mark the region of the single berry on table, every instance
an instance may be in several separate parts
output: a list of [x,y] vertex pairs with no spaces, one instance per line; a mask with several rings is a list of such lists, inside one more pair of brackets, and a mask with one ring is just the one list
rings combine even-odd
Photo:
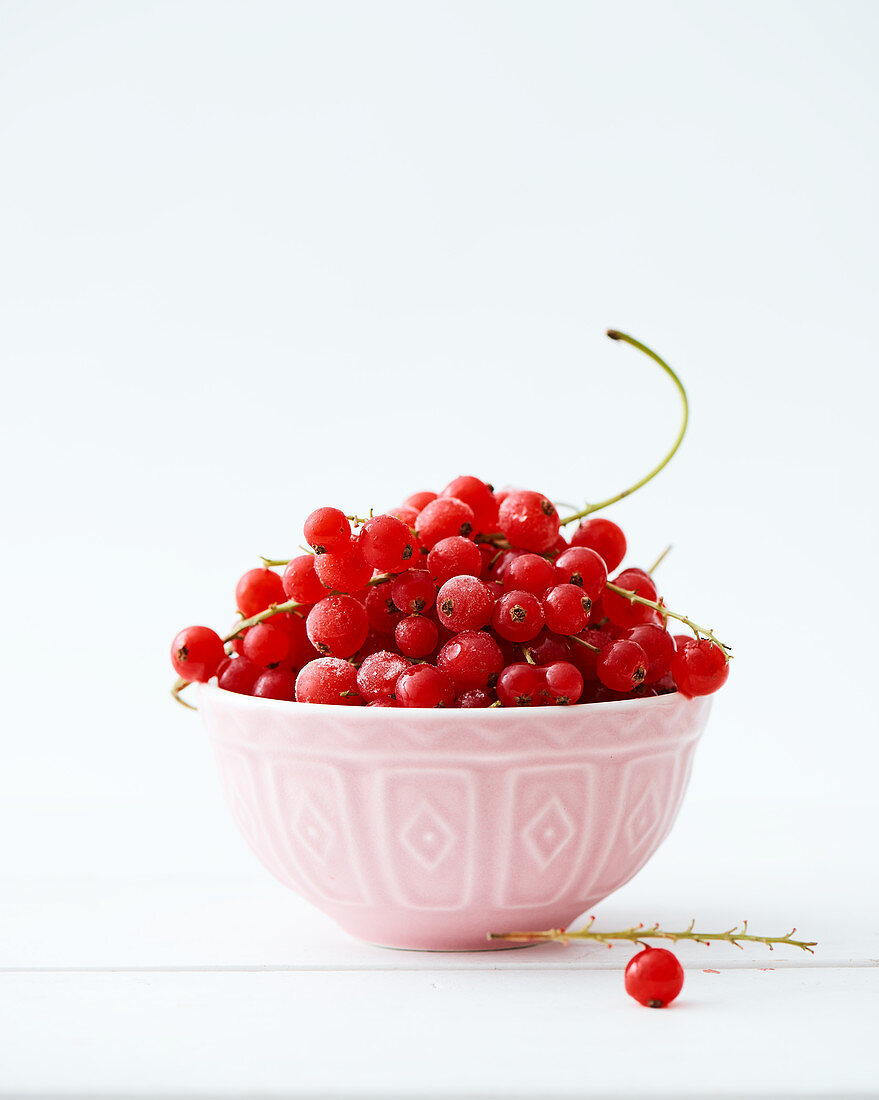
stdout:
[[624,979],[626,992],[641,1004],[648,1007],[659,1008],[667,1006],[679,995],[683,986],[684,978],[683,968],[675,955],[665,948],[646,947],[630,959],[625,969]]

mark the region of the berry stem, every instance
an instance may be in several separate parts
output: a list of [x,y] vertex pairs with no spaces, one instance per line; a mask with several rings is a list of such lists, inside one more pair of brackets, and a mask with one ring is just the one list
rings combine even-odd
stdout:
[[487,939],[493,940],[538,941],[559,941],[565,944],[576,939],[606,943],[610,946],[612,940],[639,943],[646,939],[665,939],[673,942],[689,940],[708,945],[714,941],[729,942],[743,950],[741,942],[752,942],[763,943],[773,950],[775,944],[790,945],[814,954],[813,948],[818,945],[816,941],[801,941],[792,939],[796,928],[786,935],[778,937],[752,935],[747,932],[748,922],[744,921],[741,928],[737,925],[725,931],[713,933],[694,932],[695,921],[691,921],[688,928],[679,932],[664,931],[656,924],[646,927],[642,924],[632,928],[614,932],[601,932],[591,930],[596,918],[590,917],[589,922],[584,929],[576,931],[559,929],[531,932],[489,933]]
[[637,603],[659,611],[666,618],[670,617],[687,625],[696,633],[697,637],[705,637],[721,648],[728,661],[731,654],[731,647],[719,640],[711,630],[701,627],[686,616],[673,611],[665,606],[662,602],[652,600],[642,597],[633,591],[619,586],[609,580],[606,585],[606,589],[629,599],[630,603]]
[[601,648],[593,645],[576,635],[572,635],[570,640],[571,640],[583,647],[587,648],[596,653],[601,652]]
[[582,510],[561,519],[561,526],[568,525],[621,500],[637,491],[658,474],[667,465],[678,449],[685,435],[689,417],[689,409],[686,391],[680,379],[671,367],[656,353],[636,339],[613,329],[607,331],[607,336],[614,340],[628,343],[654,360],[671,378],[678,390],[683,406],[683,419],[677,436],[672,447],[661,461],[646,475],[629,488],[605,500],[587,506]]
[[648,573],[652,575],[667,556],[673,548],[672,544],[668,544],[651,566],[647,570]]

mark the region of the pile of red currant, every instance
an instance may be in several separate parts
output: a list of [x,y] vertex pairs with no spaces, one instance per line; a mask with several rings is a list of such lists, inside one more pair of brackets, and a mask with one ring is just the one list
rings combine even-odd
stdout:
[[[677,376],[654,352],[622,333],[610,332],[649,355],[672,377],[683,400],[684,419],[674,445],[660,464],[632,488],[562,519],[549,498],[534,490],[500,489],[472,476],[458,476],[439,492],[418,492],[387,513],[360,518],[333,507],[317,508],[303,526],[309,552],[245,572],[235,590],[240,621],[224,639],[207,627],[188,627],[175,636],[171,657],[179,679],[174,695],[187,683],[215,678],[221,688],[242,694],[289,701],[356,706],[469,708],[559,706],[680,692],[690,697],[714,692],[727,681],[730,650],[709,631],[665,606],[649,572],[631,565],[609,578],[622,564],[628,544],[618,524],[591,514],[638,489],[661,470],[681,444],[688,417],[686,394]],[[693,634],[671,634],[669,621],[687,624]],[[581,520],[569,540],[561,529]]]
[[286,562],[282,574],[267,566],[244,573],[235,590],[241,620],[226,642],[207,627],[188,627],[173,640],[172,662],[185,681],[217,679],[219,687],[242,694],[311,703],[397,707],[464,707],[568,705],[681,691],[689,696],[715,692],[728,678],[728,655],[712,638],[669,633],[669,614],[648,571],[630,566],[608,580],[627,552],[622,528],[604,517],[586,518],[568,540],[561,534],[559,512],[546,496],[530,490],[495,490],[476,477],[462,475],[438,493],[417,492],[396,509],[361,520],[332,507],[317,508],[304,523],[305,538],[312,550]]

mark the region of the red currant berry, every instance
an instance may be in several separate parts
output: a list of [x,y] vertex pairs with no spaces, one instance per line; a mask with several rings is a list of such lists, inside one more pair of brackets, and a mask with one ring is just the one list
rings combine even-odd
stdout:
[[339,549],[315,556],[315,571],[325,589],[351,594],[363,589],[372,576],[373,569],[365,560],[358,542],[350,539],[347,544],[343,544]]
[[624,979],[626,992],[642,1005],[655,1008],[665,1007],[677,997],[683,987],[684,971],[679,961],[673,953],[666,949],[647,947],[631,958],[626,966]]
[[571,545],[589,548],[599,554],[604,561],[608,572],[616,569],[624,559],[627,548],[626,538],[621,528],[612,521],[601,517],[595,517],[584,520],[571,537]]
[[646,675],[647,657],[641,646],[629,640],[621,639],[610,642],[597,656],[596,665],[598,677],[605,686],[620,692],[629,692],[643,682]]
[[171,649],[171,658],[172,664],[179,677],[189,682],[205,682],[215,675],[220,664],[226,656],[223,642],[215,631],[203,626],[192,626],[180,631],[174,638]]
[[[604,612],[611,621],[618,626],[628,628],[643,622],[651,621],[655,614],[655,610],[633,601],[629,598],[606,589],[602,596],[602,604]],[[657,590],[648,574],[639,569],[627,569],[616,576],[613,583],[638,595],[645,599],[657,601]]]
[[716,691],[725,684],[729,673],[729,661],[721,648],[708,639],[701,639],[683,647],[674,654],[671,665],[671,671],[678,688],[683,694],[691,697],[710,694]]
[[417,535],[425,547],[429,550],[442,539],[454,536],[468,537],[474,533],[475,515],[468,505],[454,497],[442,497],[430,502],[419,514],[416,526]]
[[364,602],[370,626],[376,633],[387,636],[392,636],[398,623],[404,617],[393,601],[391,593],[391,586],[388,582],[370,587]]
[[218,675],[218,686],[224,690],[246,695],[252,694],[255,683],[264,670],[260,668],[243,658],[239,657],[231,661]]
[[498,677],[497,696],[504,707],[528,707],[540,705],[540,693],[544,685],[540,670],[534,666],[524,663],[515,663],[504,668]]
[[540,600],[532,593],[514,590],[503,594],[494,606],[491,620],[494,630],[503,638],[509,641],[524,642],[536,637],[543,627],[545,620],[543,608]]
[[385,514],[401,520],[412,532],[420,510],[406,505],[403,505],[397,508],[388,510]]
[[586,682],[598,680],[597,663],[598,651],[602,650],[614,640],[612,635],[606,630],[590,628],[577,635],[580,640],[586,642],[585,646],[574,642],[572,646],[569,659],[576,665],[581,672]]
[[288,632],[288,639],[289,649],[286,660],[285,665],[295,672],[302,667],[320,655],[314,647],[308,637],[306,619],[298,615],[294,615],[292,623]]
[[483,582],[472,576],[460,576],[447,581],[440,589],[437,596],[437,613],[440,623],[448,629],[455,632],[479,630],[491,621],[494,604],[493,598]]
[[368,702],[384,697],[389,697],[394,694],[396,682],[401,672],[410,667],[410,662],[404,657],[388,651],[379,651],[365,658],[357,673],[357,685],[362,698]]
[[434,607],[436,600],[436,587],[432,580],[429,571],[421,569],[414,569],[397,576],[391,583],[391,595],[397,608],[407,613],[427,613]]
[[268,568],[258,568],[246,572],[240,579],[236,587],[236,606],[245,618],[249,618],[277,603],[285,602],[285,592],[281,577]]
[[383,697],[371,701],[366,705],[369,707],[396,707],[397,704],[395,699],[388,697]]
[[490,635],[481,631],[466,631],[458,634],[443,646],[437,657],[437,666],[447,674],[457,692],[492,686],[504,665],[501,649]]
[[308,637],[312,644],[320,653],[339,658],[350,657],[364,644],[369,628],[369,620],[364,607],[352,597],[347,595],[331,595],[315,605],[309,613],[306,622]]
[[287,633],[278,626],[265,622],[261,622],[249,629],[244,639],[243,649],[244,657],[256,665],[264,668],[270,666],[277,665],[287,657],[289,650],[289,641]]
[[526,643],[527,649],[534,663],[539,666],[546,666],[559,661],[572,661],[572,643],[566,638],[544,629],[532,640]]
[[378,515],[366,521],[359,535],[359,544],[365,561],[374,568],[384,572],[397,573],[407,570],[418,563],[414,545],[414,537],[406,523],[390,515]]
[[263,670],[255,682],[251,694],[256,697],[268,698],[279,700],[293,701],[295,697],[295,687],[296,679],[293,673],[281,668]]
[[458,708],[465,709],[480,709],[490,707],[494,701],[492,695],[487,690],[478,688],[469,690],[458,696],[455,704]]
[[318,703],[344,705],[362,705],[362,700],[357,689],[357,673],[353,666],[346,661],[332,657],[324,657],[310,662],[299,673],[296,679],[296,701],[304,703]]
[[340,549],[350,541],[351,531],[350,523],[343,512],[336,508],[322,507],[312,512],[305,521],[304,528],[305,539],[318,555]]
[[314,568],[315,556],[311,554],[305,554],[292,559],[285,568],[282,580],[283,587],[286,598],[302,604],[311,604],[315,603],[326,595],[326,590],[317,575]]
[[402,619],[397,625],[395,631],[395,642],[401,654],[411,658],[420,658],[425,657],[436,649],[438,642],[438,633],[437,626],[432,620],[420,615],[411,615]]
[[543,557],[532,553],[523,553],[507,561],[503,574],[503,583],[507,589],[526,591],[542,598],[550,588],[559,583],[559,578],[553,565]]
[[553,546],[559,534],[559,517],[554,505],[540,493],[524,490],[511,493],[501,502],[499,510],[499,528],[512,546],[537,553],[543,553]]
[[438,541],[429,552],[427,559],[427,569],[432,579],[438,586],[456,576],[467,575],[478,577],[482,570],[483,557],[475,543],[461,536],[453,536]]
[[475,531],[488,534],[498,530],[498,503],[493,494],[491,487],[476,477],[470,476],[461,476],[456,478],[442,490],[440,497],[453,497],[462,501],[472,509],[475,517]]
[[644,684],[652,684],[660,681],[670,669],[675,650],[675,646],[671,636],[663,627],[650,623],[644,623],[628,629],[624,633],[624,637],[639,644],[645,651],[648,661],[647,673],[644,680]]
[[582,694],[584,683],[581,673],[572,663],[560,661],[550,664],[544,668],[545,682],[545,691],[550,705],[569,705],[577,703]]
[[594,604],[603,594],[607,580],[607,571],[604,561],[596,552],[584,547],[572,547],[565,551],[556,559],[555,566],[561,581],[578,586],[590,597]]
[[447,676],[440,670],[429,664],[420,664],[408,668],[401,673],[395,685],[395,695],[398,706],[424,708],[449,707],[454,703],[454,690]]
[[405,499],[404,506],[410,507],[418,512],[422,511],[428,504],[437,499],[437,494],[430,491],[422,491],[413,494]]
[[695,644],[696,639],[690,635],[678,634],[674,634],[673,639],[676,651],[682,649],[691,644]]
[[568,636],[580,633],[587,626],[592,606],[592,601],[583,588],[572,584],[559,584],[548,592],[543,601],[543,606],[547,628],[554,633]]

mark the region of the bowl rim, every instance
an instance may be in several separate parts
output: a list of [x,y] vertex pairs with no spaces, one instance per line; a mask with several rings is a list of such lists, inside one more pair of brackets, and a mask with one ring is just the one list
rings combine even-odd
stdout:
[[[671,705],[692,706],[705,697],[689,697],[678,691],[652,696],[553,707],[525,708],[500,707],[490,708],[428,708],[344,706],[333,704],[305,703],[250,696],[220,688],[214,681],[197,684],[199,698],[206,692],[218,700],[231,703],[238,701],[242,707],[269,712],[293,714],[299,713],[352,716],[357,713],[371,717],[352,718],[353,721],[374,721],[377,714],[389,722],[409,720],[418,715],[419,721],[446,722],[450,721],[473,722],[480,715],[490,716],[486,720],[495,723],[511,720],[511,716],[531,715],[539,710],[541,721],[570,721],[570,716],[577,713],[602,714],[631,711],[648,710],[652,707],[667,707]],[[400,715],[399,719],[390,717],[391,710]]]

